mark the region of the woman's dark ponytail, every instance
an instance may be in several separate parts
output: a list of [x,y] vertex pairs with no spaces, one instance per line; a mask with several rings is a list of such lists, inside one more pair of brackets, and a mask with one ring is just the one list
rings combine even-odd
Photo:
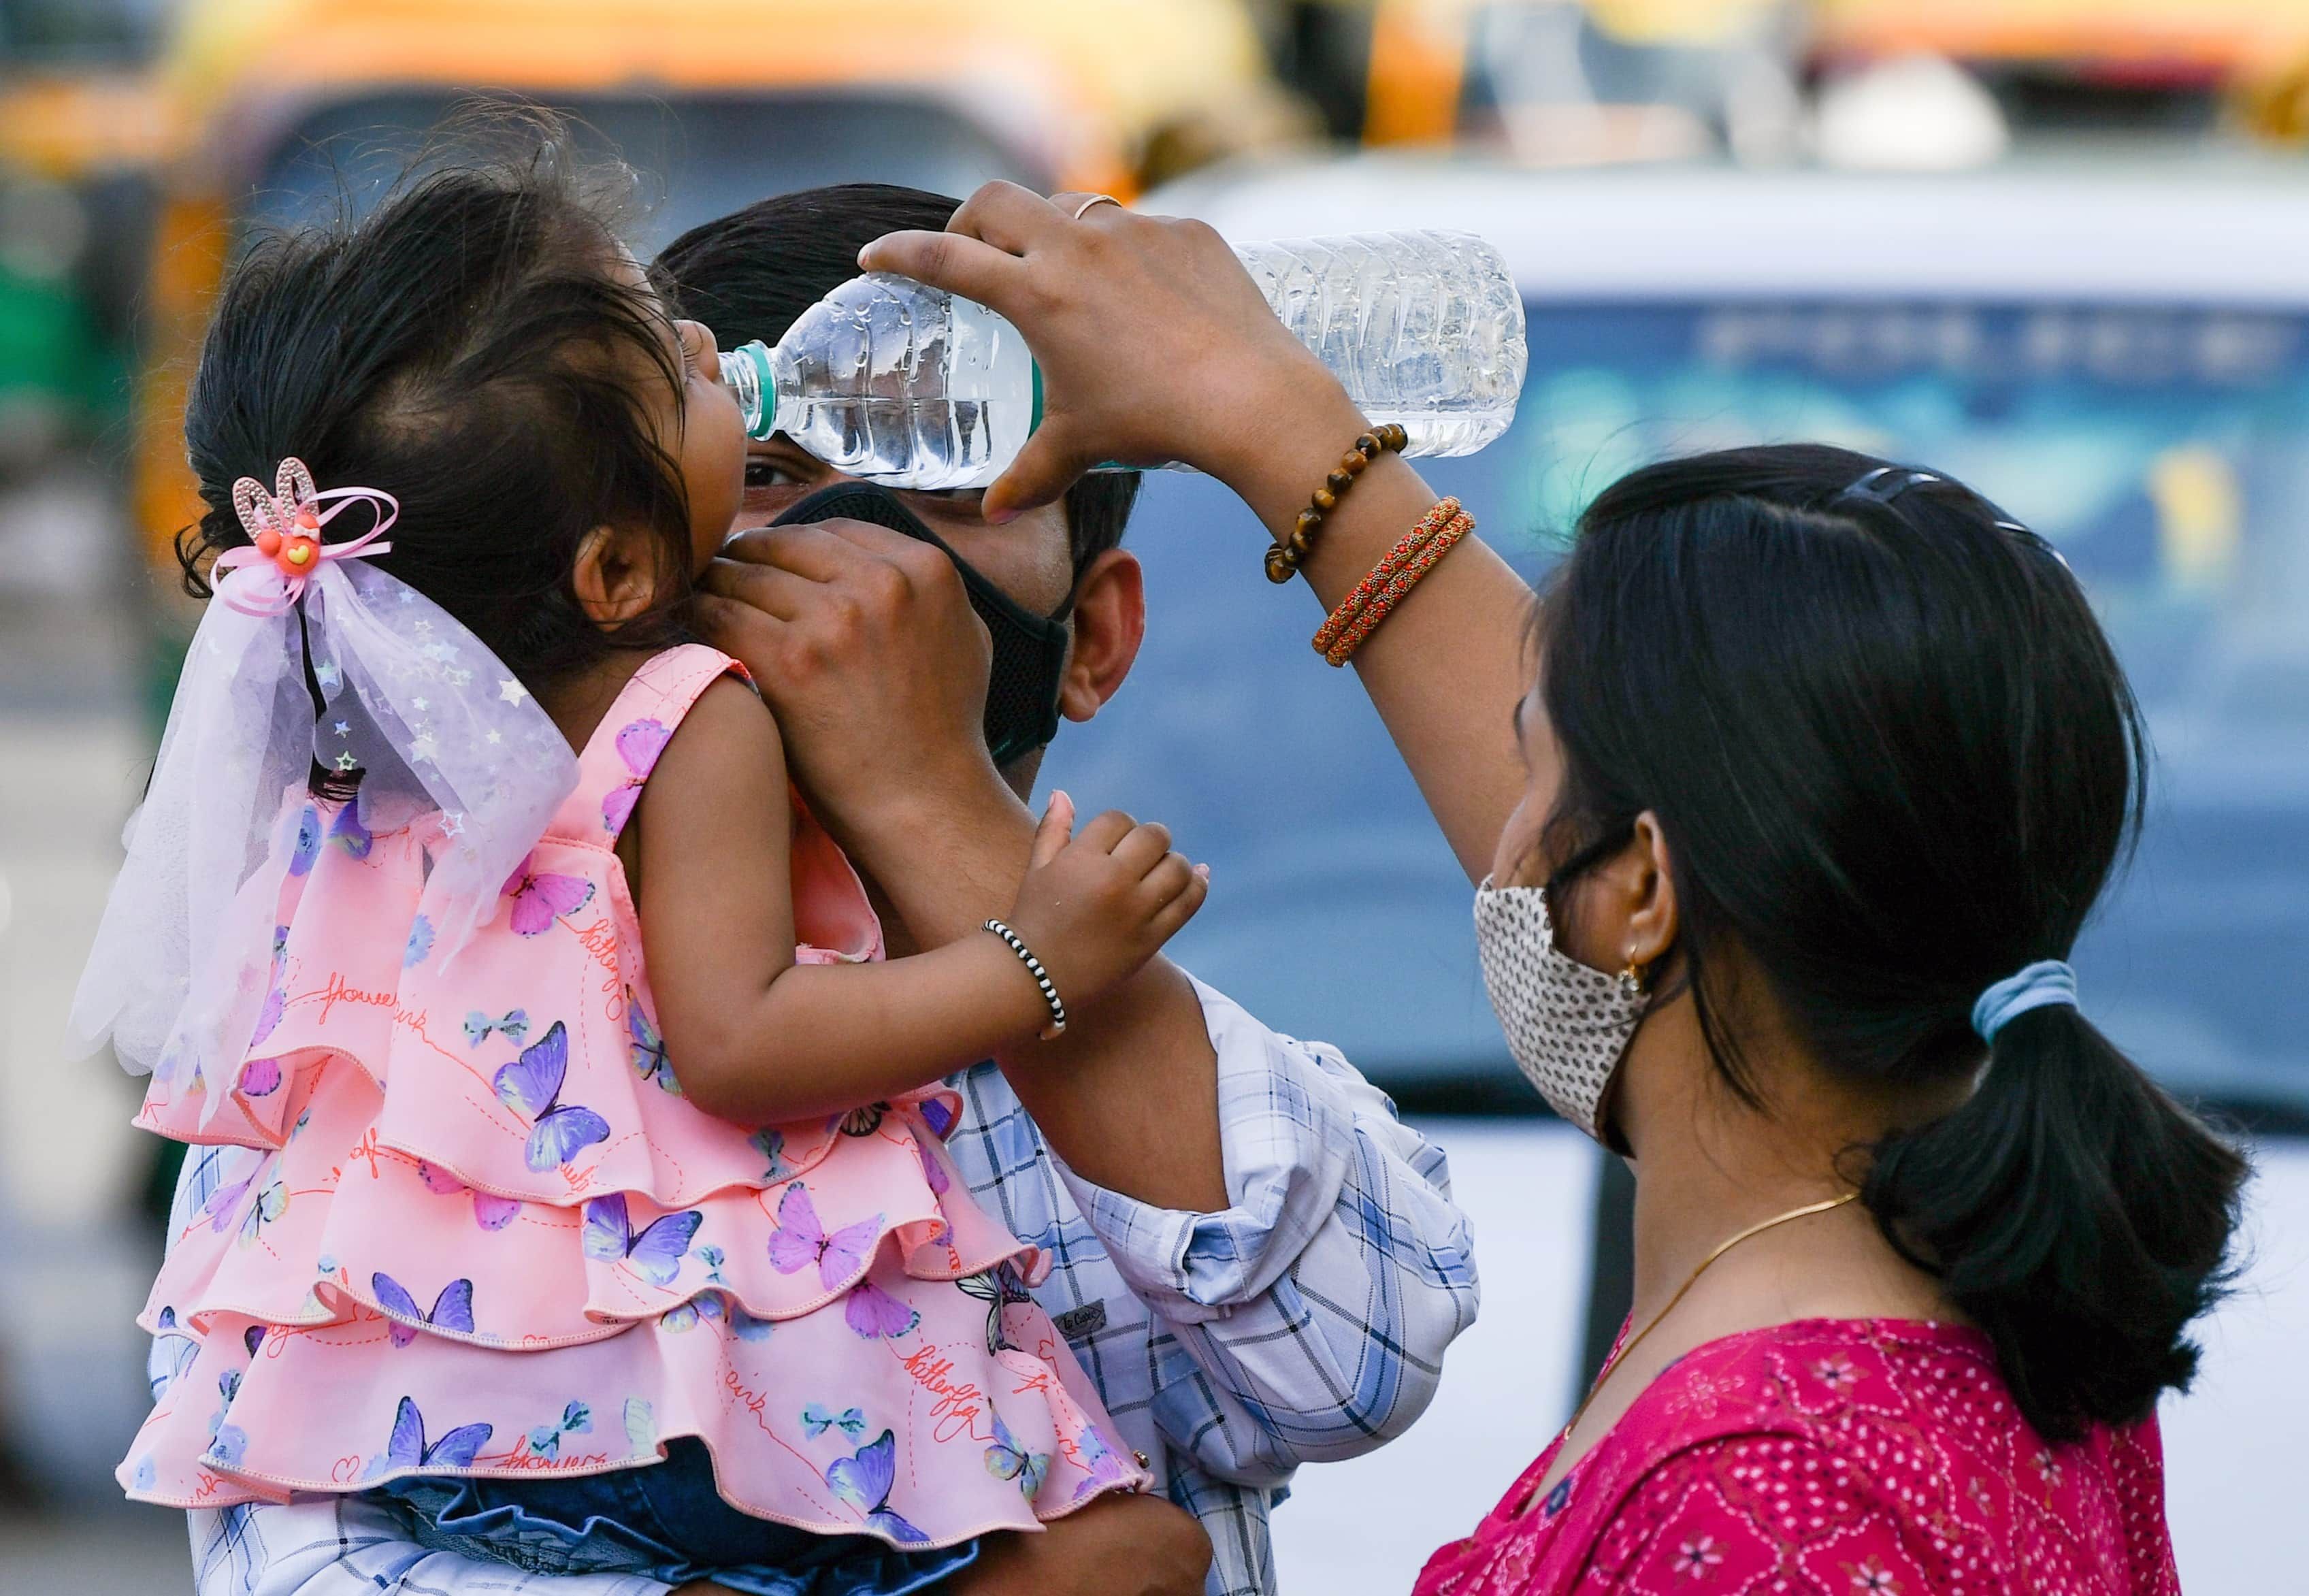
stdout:
[[2196,1366],[2184,1327],[2221,1293],[2245,1168],[2240,1154],[2174,1102],[2068,1003],[2014,1011],[2048,955],[2065,956],[2138,831],[2149,765],[2145,727],[2136,700],[2078,582],[2054,550],[1959,482],[1834,447],[1792,446],[1718,452],[1630,473],[1591,504],[1539,612],[1540,686],[1562,759],[1563,785],[1547,826],[1567,852],[1655,813],[1673,859],[1683,976],[1716,1065],[1749,1104],[1770,1107],[1740,1045],[1745,969],[1761,972],[1778,1011],[1818,1066],[1881,1102],[1963,1102],[1952,1114],[1884,1139],[1853,1171],[1886,1235],[1991,1336],[2022,1414],[2048,1439],[2140,1418]]
[[2088,1423],[2124,1424],[2147,1417],[2162,1390],[2186,1386],[2197,1367],[2198,1348],[2182,1332],[2220,1296],[2246,1165],[2236,1150],[2165,1093],[2072,1006],[2049,1006],[2016,1017],[1999,1032],[1976,1091],[1949,1116],[1879,1143],[1862,1194],[1894,1247],[1941,1279],[1946,1296],[1991,1338],[2021,1414],[2048,1440],[2072,1440]]

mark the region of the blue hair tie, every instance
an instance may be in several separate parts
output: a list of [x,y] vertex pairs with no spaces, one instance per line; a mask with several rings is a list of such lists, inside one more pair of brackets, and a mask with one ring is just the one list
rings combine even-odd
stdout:
[[1991,985],[1980,996],[1971,1011],[1972,1028],[1992,1046],[2002,1029],[2015,1017],[2033,1010],[2054,1005],[2078,1006],[2076,976],[2071,966],[2062,960],[2044,960],[2030,964],[2014,975]]

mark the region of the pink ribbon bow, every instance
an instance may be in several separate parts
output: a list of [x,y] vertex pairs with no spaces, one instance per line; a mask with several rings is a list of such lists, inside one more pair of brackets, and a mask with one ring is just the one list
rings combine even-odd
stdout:
[[[271,566],[279,585],[271,590],[243,582],[216,588],[227,603],[243,613],[263,617],[279,616],[295,606],[311,580],[327,562],[390,552],[391,543],[379,541],[398,516],[398,499],[379,490],[357,487],[316,490],[313,474],[301,460],[292,456],[279,462],[274,491],[268,494],[258,479],[242,476],[234,485],[233,503],[253,546],[229,550],[216,559],[213,569],[220,578],[238,568]],[[368,501],[376,513],[374,525],[362,536],[333,545],[323,542],[321,533],[328,523],[353,501]]]

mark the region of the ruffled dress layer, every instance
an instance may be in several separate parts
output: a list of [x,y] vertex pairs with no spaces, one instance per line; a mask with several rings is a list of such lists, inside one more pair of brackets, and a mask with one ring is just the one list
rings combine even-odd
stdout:
[[[658,1462],[667,1438],[695,1436],[710,1450],[721,1495],[741,1512],[822,1533],[876,1533],[897,1546],[934,1547],[1059,1516],[1103,1491],[1147,1484],[1060,1336],[1026,1292],[1048,1263],[971,1202],[942,1144],[959,1103],[938,1088],[824,1121],[748,1130],[710,1117],[684,1100],[654,1022],[636,912],[613,846],[656,759],[695,698],[734,663],[696,646],[659,655],[633,679],[583,757],[580,786],[502,897],[496,917],[444,968],[417,907],[428,862],[454,828],[437,814],[397,833],[368,835],[352,809],[288,794],[279,846],[290,854],[256,1042],[229,1083],[156,1073],[137,1123],[175,1139],[249,1149],[164,1264],[140,1323],[171,1346],[175,1371],[119,1471],[132,1497],[186,1508],[365,1489],[400,1476],[536,1477],[600,1472]],[[800,958],[827,963],[880,958],[880,930],[847,860],[798,805],[792,869]]]

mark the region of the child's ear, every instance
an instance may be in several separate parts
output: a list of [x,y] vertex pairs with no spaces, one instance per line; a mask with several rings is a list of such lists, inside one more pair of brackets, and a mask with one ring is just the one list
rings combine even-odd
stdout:
[[592,528],[582,540],[571,577],[575,594],[592,620],[603,628],[620,625],[647,612],[657,601],[661,570],[661,554],[649,533],[605,524]]

